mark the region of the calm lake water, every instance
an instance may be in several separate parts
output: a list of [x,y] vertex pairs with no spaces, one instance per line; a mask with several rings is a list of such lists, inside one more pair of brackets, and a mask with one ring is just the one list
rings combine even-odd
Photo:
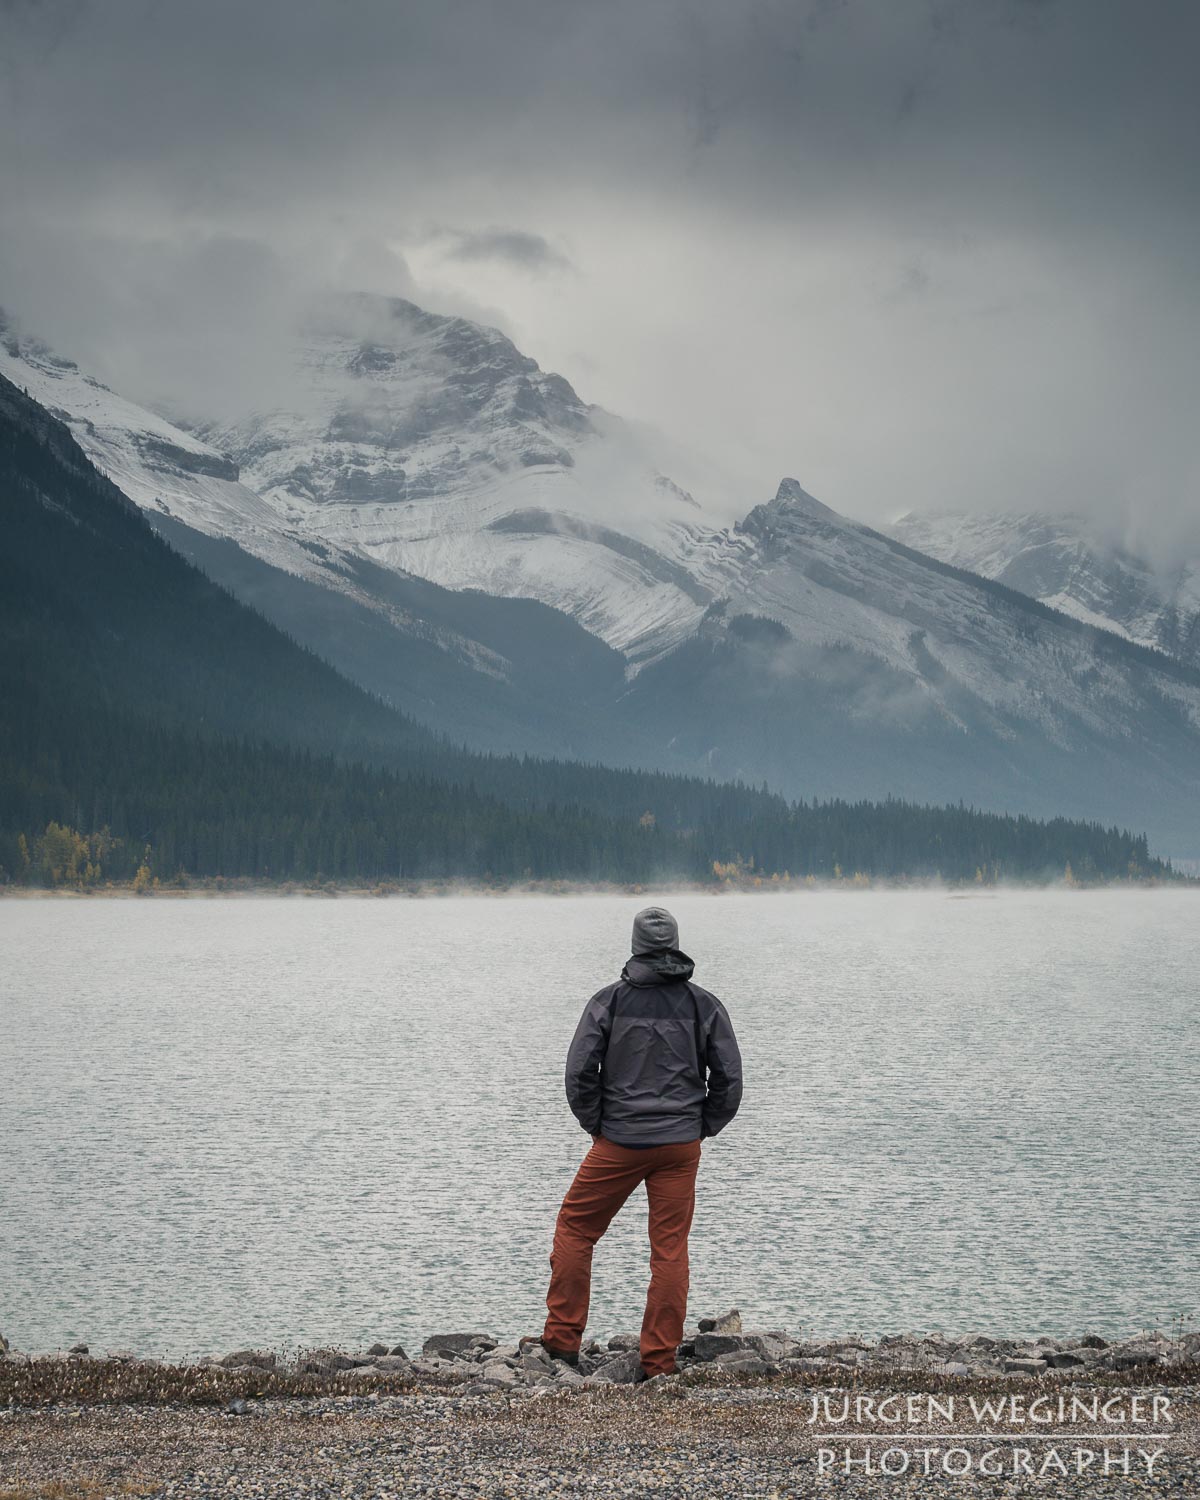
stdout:
[[[602,898],[111,900],[0,902],[0,1326],[17,1348],[52,1349],[77,1341],[179,1356],[241,1345],[400,1340],[410,1347],[435,1330],[478,1328],[509,1336],[539,1330],[553,1216],[587,1141],[566,1110],[560,1077],[566,1047],[585,1000],[620,970],[636,899]],[[798,1330],[1121,1334],[1200,1310],[1200,898],[1187,892],[954,895],[939,892],[671,898],[699,980],[726,1000],[742,1043],[748,1092],[740,1118],[704,1152],[693,1246],[692,1315],[739,1305],[752,1322]],[[638,1328],[648,1261],[644,1194],[637,1195],[597,1250],[593,1332]]]

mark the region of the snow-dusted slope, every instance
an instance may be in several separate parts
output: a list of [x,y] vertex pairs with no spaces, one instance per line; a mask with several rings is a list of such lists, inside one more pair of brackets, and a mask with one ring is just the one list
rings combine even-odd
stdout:
[[[1066,747],[1082,727],[1092,734],[1125,734],[1142,709],[1141,662],[1119,651],[1108,661],[1093,631],[1082,631],[1048,611],[1037,612],[973,578],[896,545],[889,537],[841,516],[806,493],[795,480],[785,478],[773,500],[755,507],[737,527],[698,543],[688,562],[712,596],[722,598],[724,615],[749,614],[781,624],[794,644],[807,650],[829,646],[870,657],[896,674],[897,688],[923,701],[947,722],[968,730],[982,715],[1037,727],[1051,741]],[[1200,732],[1200,675],[1183,685],[1169,671],[1164,680]]]
[[230,537],[254,555],[266,557],[294,573],[314,578],[321,570],[319,563],[301,541],[287,532],[273,507],[240,482],[236,463],[226,455],[158,415],[112,391],[36,339],[23,336],[0,309],[0,372],[68,425],[90,460],[136,503],[150,513],[169,515],[208,535]]
[[[363,611],[377,618],[371,623],[372,648],[377,655],[380,632],[393,632],[405,641],[420,641],[472,671],[500,680],[511,674],[512,662],[470,632],[457,629],[444,608],[437,608],[407,579],[386,579],[382,588],[372,569],[358,566],[371,553],[358,545],[354,527],[346,529],[344,547],[311,522],[320,509],[316,504],[296,506],[281,488],[264,483],[260,492],[243,481],[236,459],[178,425],[111,390],[34,337],[26,336],[0,309],[0,372],[68,425],[89,459],[141,508],[170,540],[236,592],[247,571],[232,560],[227,575],[220,574],[221,554],[195,537],[230,543],[279,576],[258,572],[244,597],[300,639],[321,650],[345,670],[362,661],[365,646],[341,656],[349,632],[361,642]],[[289,589],[288,579],[337,595],[338,642],[309,639],[296,615],[298,588]],[[364,683],[374,691],[387,692],[386,673]],[[423,703],[407,701],[399,705],[420,712]],[[512,634],[507,621],[502,622],[500,634]]]
[[944,561],[1001,582],[1070,615],[1200,666],[1200,558],[1185,559],[1161,569],[1117,544],[1084,516],[1047,517],[1034,514],[1000,514],[910,513],[891,528],[892,534],[908,545]]
[[939,562],[837,514],[785,479],[774,499],[753,509],[741,524],[698,545],[691,562],[702,583],[719,597],[690,641],[643,670],[628,690],[626,712],[681,753],[720,776],[760,779],[804,796],[903,796],[1052,815],[1056,812],[1145,828],[1164,852],[1189,857],[1200,845],[1200,671],[1070,618],[1005,587]]
[[663,652],[690,632],[709,601],[689,575],[670,564],[676,537],[694,529],[701,517],[693,497],[655,471],[630,429],[582,401],[562,377],[544,373],[502,334],[460,318],[430,314],[403,300],[362,296],[328,303],[295,348],[295,378],[279,403],[234,423],[204,429],[204,437],[239,464],[244,482],[269,501],[287,525],[314,539],[455,589],[471,588],[506,597],[532,597],[565,611],[610,644],[638,659]]

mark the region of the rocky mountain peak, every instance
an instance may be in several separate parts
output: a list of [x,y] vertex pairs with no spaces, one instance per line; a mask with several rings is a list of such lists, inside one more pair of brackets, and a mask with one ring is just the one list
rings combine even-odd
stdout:
[[784,477],[780,482],[773,503],[776,507],[803,510],[816,514],[837,519],[836,513],[813,497],[793,477]]
[[753,508],[735,528],[736,532],[753,537],[765,543],[810,531],[814,522],[821,530],[853,528],[853,524],[812,496],[794,478],[784,477],[773,499]]

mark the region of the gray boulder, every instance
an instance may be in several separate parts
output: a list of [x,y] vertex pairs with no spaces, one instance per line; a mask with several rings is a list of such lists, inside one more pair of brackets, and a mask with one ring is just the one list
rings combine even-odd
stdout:
[[693,1342],[694,1354],[697,1359],[709,1361],[714,1360],[721,1354],[747,1351],[756,1352],[745,1334],[723,1334],[703,1332],[698,1334]]
[[384,1354],[376,1357],[374,1363],[374,1368],[380,1372],[388,1374],[399,1373],[409,1373],[412,1368],[411,1362],[403,1355]]
[[1043,1355],[1049,1367],[1055,1369],[1068,1369],[1082,1366],[1089,1362],[1088,1356],[1090,1351],[1075,1351],[1064,1349],[1047,1349]]
[[1117,1371],[1159,1364],[1173,1349],[1171,1341],[1159,1331],[1152,1331],[1110,1346],[1100,1355],[1100,1362],[1107,1368]]
[[404,1358],[408,1358],[407,1354],[402,1345],[398,1344],[392,1347],[388,1352],[391,1356],[395,1356]]
[[640,1349],[640,1336],[635,1333],[620,1333],[609,1339],[607,1346],[608,1351],[628,1352]]
[[[345,1351],[321,1348],[309,1351],[302,1358],[300,1368],[302,1373],[317,1374],[328,1374],[355,1369],[373,1363],[369,1357],[348,1355]],[[234,1355],[221,1362],[227,1365]],[[246,1360],[238,1360],[244,1364],[251,1362]]]
[[422,1353],[424,1357],[458,1358],[466,1354],[474,1347],[495,1348],[497,1341],[486,1334],[475,1332],[464,1332],[435,1335],[427,1339],[422,1346]]
[[[775,1362],[799,1352],[800,1345],[783,1331],[774,1330],[745,1335],[752,1341],[752,1345],[764,1360]],[[861,1349],[861,1345],[843,1347]]]
[[698,1323],[698,1330],[703,1333],[726,1334],[737,1334],[742,1332],[742,1322],[739,1309],[733,1308],[722,1314],[714,1317],[701,1318]]
[[1103,1363],[1109,1368],[1115,1371],[1121,1371],[1160,1364],[1160,1354],[1156,1351],[1145,1348],[1128,1348],[1108,1351],[1103,1358]]
[[1047,1368],[1046,1360],[1042,1359],[1013,1357],[1005,1359],[1003,1366],[1004,1372],[1008,1374],[1039,1375],[1043,1374]]
[[693,1343],[693,1352],[697,1359],[711,1361],[722,1355],[736,1352],[752,1353],[769,1362],[774,1362],[794,1356],[800,1352],[801,1346],[782,1332],[771,1331],[760,1333],[721,1334],[715,1333],[698,1333]]
[[960,1361],[946,1361],[936,1367],[936,1373],[946,1376],[960,1378],[969,1376],[971,1372],[968,1365]]
[[721,1369],[732,1372],[754,1375],[764,1375],[776,1373],[779,1366],[752,1352],[731,1352],[721,1356],[714,1362]]
[[368,1347],[367,1354],[372,1357],[382,1355],[386,1355],[390,1352],[387,1345],[377,1342]]
[[465,1361],[435,1359],[412,1361],[410,1368],[415,1375],[441,1382],[461,1382],[476,1379],[479,1372]]
[[609,1384],[633,1384],[641,1381],[644,1377],[639,1354],[635,1351],[625,1351],[604,1362],[589,1379],[593,1382]]
[[[220,1360],[220,1365],[225,1368],[250,1367],[265,1369],[274,1369],[277,1363],[277,1357],[274,1352],[260,1350],[244,1349],[229,1354]],[[118,1354],[110,1353],[109,1358],[119,1358]],[[132,1355],[122,1356],[131,1359]]]
[[519,1357],[520,1367],[526,1373],[527,1377],[545,1374],[550,1372],[552,1364],[551,1357],[541,1344],[529,1344],[522,1349]]

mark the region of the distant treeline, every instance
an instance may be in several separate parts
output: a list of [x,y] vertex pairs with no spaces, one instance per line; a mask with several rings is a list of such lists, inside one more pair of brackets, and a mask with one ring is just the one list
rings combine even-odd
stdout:
[[[625,809],[600,812],[611,771],[574,767],[575,798],[557,801],[528,796],[515,806],[476,786],[338,760],[328,755],[153,726],[93,705],[86,715],[42,699],[0,719],[0,880],[43,886],[220,876],[272,881],[367,883],[457,878],[504,884],[531,878],[643,884],[666,879],[751,883],[773,875],[818,878],[942,878],[952,881],[1064,878],[1067,868],[1078,881],[1169,878],[1170,868],[1151,856],[1144,838],[1093,825],[885,802],[796,804],[744,787],[715,787],[637,772],[620,773]],[[526,762],[496,763],[494,780],[499,785]]]

